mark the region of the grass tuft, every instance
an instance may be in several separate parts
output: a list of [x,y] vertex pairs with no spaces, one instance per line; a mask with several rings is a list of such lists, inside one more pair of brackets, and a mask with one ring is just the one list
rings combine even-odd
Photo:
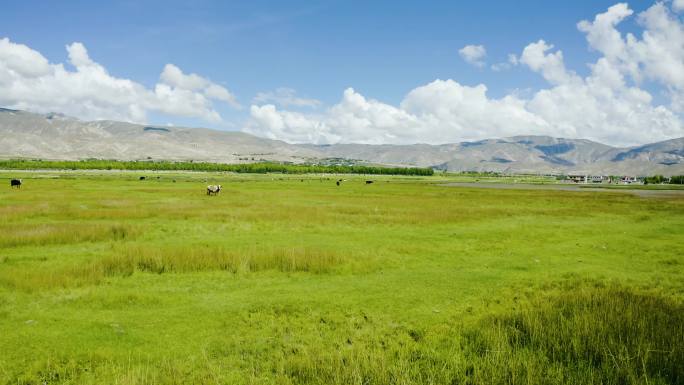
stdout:
[[547,296],[539,295],[517,310],[488,317],[466,335],[466,342],[479,364],[475,374],[485,383],[493,383],[517,377],[516,383],[584,383],[621,384],[650,383],[679,384],[684,383],[684,314],[684,304],[669,297],[612,284],[608,286],[577,284],[566,287],[559,293]]

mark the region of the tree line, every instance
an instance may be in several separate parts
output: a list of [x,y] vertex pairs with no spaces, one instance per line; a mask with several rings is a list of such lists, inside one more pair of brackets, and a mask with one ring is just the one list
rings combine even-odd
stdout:
[[234,164],[184,161],[186,162],[160,161],[126,161],[93,159],[74,161],[40,160],[14,159],[10,160],[0,160],[0,169],[23,169],[27,170],[44,169],[79,170],[126,170],[175,171],[201,171],[251,173],[272,173],[295,174],[322,173],[356,174],[395,175],[432,176],[434,172],[431,168],[366,166],[358,165],[328,165],[306,164],[294,164],[269,162]]
[[669,179],[661,175],[653,175],[655,176],[644,177],[644,184],[684,184],[684,175],[671,176]]

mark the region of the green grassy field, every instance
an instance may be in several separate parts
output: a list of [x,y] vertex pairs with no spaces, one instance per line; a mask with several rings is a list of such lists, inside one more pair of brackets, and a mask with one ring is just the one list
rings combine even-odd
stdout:
[[[0,384],[498,384],[683,384],[684,376],[684,200],[681,196],[642,197],[616,191],[590,192],[443,187],[449,176],[417,177],[373,177],[376,183],[365,185],[363,176],[302,176],[190,173],[147,173],[148,181],[137,180],[141,173],[109,172],[0,172],[0,362]],[[206,183],[221,183],[225,190],[218,196],[205,196]],[[7,179],[20,176],[25,180],[22,189],[10,189]],[[346,179],[339,188],[334,183],[339,177]]]

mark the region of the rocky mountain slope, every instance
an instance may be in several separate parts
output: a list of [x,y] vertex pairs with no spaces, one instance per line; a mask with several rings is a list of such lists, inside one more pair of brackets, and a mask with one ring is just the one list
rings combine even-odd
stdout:
[[684,173],[684,137],[637,147],[625,148],[618,148],[583,139],[567,139],[542,136],[517,136],[508,138],[486,140],[433,146],[422,144],[402,146],[345,144],[326,146],[308,146],[323,153],[327,157],[351,158],[387,164],[409,164],[421,166],[428,166],[451,171],[493,171],[517,173],[565,173],[646,175],[657,174],[671,175]]
[[37,114],[18,110],[0,109],[0,158],[78,159],[95,158],[129,160],[152,159],[208,161],[236,163],[264,160],[298,162],[314,161],[325,158],[341,158],[378,164],[432,167],[454,171],[488,171],[538,173],[576,173],[642,175],[661,174],[667,175],[684,174],[684,137],[636,147],[618,148],[583,139],[567,139],[542,136],[524,136],[440,145],[415,144],[411,145],[380,145],[346,144],[324,145],[294,144],[262,138],[243,133],[194,128],[148,126],[112,121],[87,122],[57,114]]

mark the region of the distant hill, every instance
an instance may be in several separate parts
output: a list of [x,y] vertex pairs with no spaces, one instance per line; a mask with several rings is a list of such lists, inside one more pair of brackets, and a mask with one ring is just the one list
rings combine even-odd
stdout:
[[180,160],[197,160],[223,162],[256,161],[262,159],[280,161],[302,162],[305,158],[318,156],[318,152],[288,144],[284,142],[259,138],[245,133],[221,131],[201,128],[186,128],[147,126],[115,121],[97,121],[87,122],[57,114],[38,114],[14,110],[0,109],[0,158],[21,157],[51,159],[74,159],[97,158],[125,160],[157,159]]
[[642,175],[661,174],[665,175],[684,174],[684,137],[637,147],[617,148],[584,139],[567,139],[542,136],[518,136],[508,138],[485,140],[433,146],[424,144],[396,146],[392,145],[369,145],[347,144],[324,146],[309,146],[309,148],[316,149],[328,157],[342,157],[358,159],[387,164],[412,164],[420,166],[430,166],[451,171],[493,171],[517,173],[574,173]]
[[233,163],[265,160],[301,163],[326,158],[339,158],[377,164],[431,167],[453,171],[493,171],[517,173],[576,173],[642,175],[660,174],[667,175],[684,174],[684,137],[636,147],[618,148],[584,139],[567,139],[542,136],[523,136],[439,145],[416,144],[412,145],[384,145],[342,144],[328,145],[294,144],[262,138],[243,133],[197,128],[147,126],[114,121],[99,121],[87,122],[57,114],[40,114],[0,108],[0,158],[76,159],[97,158],[127,160],[155,159],[208,161]]

